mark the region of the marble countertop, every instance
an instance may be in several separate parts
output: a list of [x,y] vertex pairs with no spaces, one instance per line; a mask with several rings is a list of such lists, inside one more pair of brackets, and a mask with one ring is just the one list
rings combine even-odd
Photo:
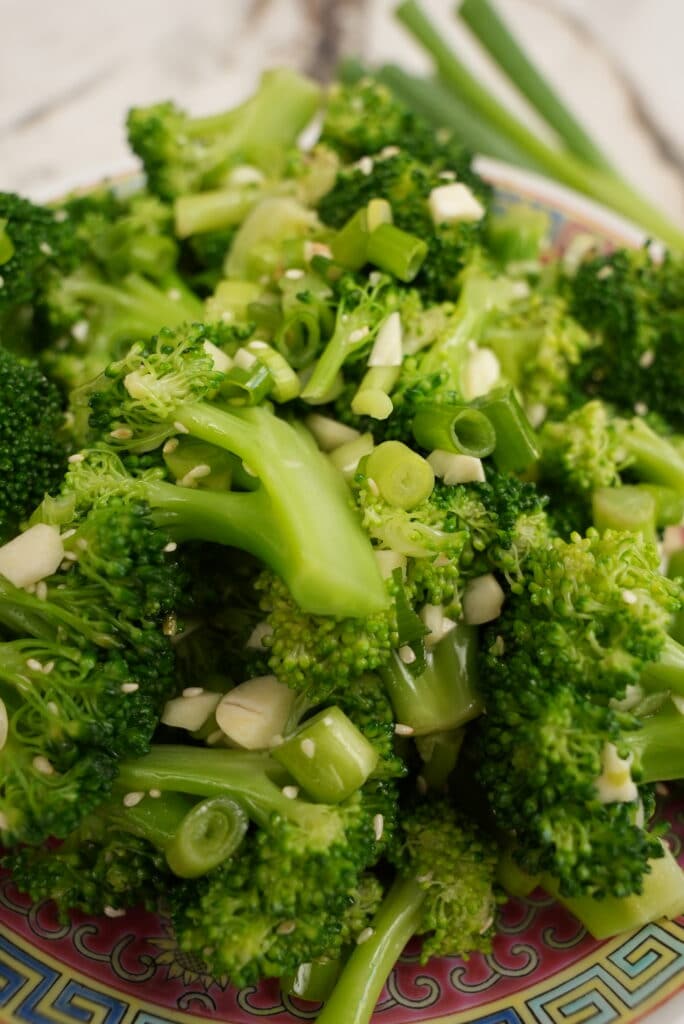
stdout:
[[[393,0],[135,0],[60,0],[59,5],[40,0],[0,0],[4,32],[0,46],[0,187],[46,198],[68,185],[90,182],[105,172],[130,167],[122,126],[128,106],[171,97],[195,112],[208,112],[227,106],[247,93],[264,67],[280,63],[298,67],[324,79],[330,76],[341,54],[359,54],[370,61],[397,60],[416,70],[425,67],[424,57],[392,17]],[[681,40],[684,35],[684,4],[679,0],[499,0],[499,7],[544,70],[628,178],[684,225],[684,118],[680,117],[684,82]],[[457,39],[459,32],[447,0],[425,0],[447,37]],[[492,87],[501,88],[502,81],[472,45],[469,50]],[[528,116],[522,104],[514,104],[519,113]]]

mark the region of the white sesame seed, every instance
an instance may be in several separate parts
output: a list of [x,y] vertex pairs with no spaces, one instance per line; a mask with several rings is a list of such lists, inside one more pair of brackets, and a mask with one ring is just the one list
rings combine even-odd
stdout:
[[36,591],[35,591],[37,599],[41,601],[46,601],[48,596],[48,590],[47,585],[43,579],[36,584]]
[[604,280],[612,276],[614,272],[613,267],[606,265],[601,267],[597,273],[597,279]]
[[637,595],[631,590],[626,589],[623,590],[621,595],[624,602],[629,605],[637,604],[638,599]]
[[301,279],[304,275],[304,271],[298,268],[292,268],[285,271],[284,277],[291,280],[296,280]]
[[384,818],[382,814],[375,814],[373,821],[373,829],[376,842],[380,841],[383,835],[384,829]]
[[189,432],[188,428],[183,424],[176,420],[173,425],[175,431],[180,434],[188,434]]
[[288,786],[284,786],[282,790],[283,795],[288,799],[296,799],[299,793],[299,787],[290,785]]
[[7,816],[2,812],[0,812],[0,831],[4,831],[9,828],[9,824]]
[[43,664],[38,660],[34,658],[27,658],[26,665],[29,670],[42,673],[43,669]]
[[642,417],[648,414],[649,409],[646,403],[639,401],[634,404],[634,410],[635,414]]
[[68,457],[68,462],[71,464],[76,464],[85,461],[85,455],[82,453],[74,453]]
[[137,806],[145,797],[145,793],[141,791],[132,791],[126,794],[125,794],[122,801],[125,807],[130,808]]
[[69,550],[64,552],[64,560],[68,563],[74,562],[78,560],[78,556],[76,552]]
[[78,538],[77,543],[78,548],[83,551],[87,550],[88,546],[88,541],[84,538]]
[[176,450],[179,446],[179,442],[178,438],[169,438],[165,443],[162,449],[163,454],[170,454]]
[[416,787],[420,795],[426,795],[428,788],[427,783],[425,779],[422,775],[418,775],[416,779]]
[[312,759],[315,755],[316,749],[316,745],[314,740],[310,738],[306,738],[300,742],[300,748],[302,752],[307,758]]
[[110,434],[111,437],[118,440],[130,440],[133,436],[133,431],[129,428],[124,427],[120,427],[111,431]]
[[4,286],[5,280],[4,282],[4,278],[1,274],[0,277],[0,288]]
[[395,156],[400,153],[400,148],[395,145],[388,145],[381,150],[379,155],[383,158],[390,158]]
[[80,320],[71,325],[70,332],[75,341],[83,344],[87,339],[89,334],[90,328],[88,321],[84,320]]
[[639,363],[640,367],[644,368],[648,368],[652,366],[655,360],[655,352],[649,349],[643,352],[639,359]]
[[50,761],[44,755],[38,755],[33,758],[32,764],[34,769],[41,774],[48,776],[54,774],[54,768]]
[[448,170],[444,170],[439,173],[438,177],[442,180],[449,181],[453,181],[456,179],[456,175],[454,171]]
[[172,541],[166,544],[162,550],[166,553],[171,553],[177,551],[177,543]]
[[482,935],[486,933],[492,925],[494,920],[493,915],[490,915],[486,920],[480,930],[479,934]]
[[372,937],[374,933],[374,929],[370,927],[367,927],[360,932],[356,939],[356,944],[360,945],[368,941]]
[[355,166],[365,175],[371,175],[374,165],[373,159],[367,155],[361,157],[357,162]]
[[369,327],[365,325],[352,331],[349,336],[349,342],[354,344],[362,340],[369,335]]
[[399,648],[399,656],[402,662],[407,665],[414,663],[416,659],[416,655],[412,648],[408,645],[404,645]]
[[57,705],[54,701],[48,701],[46,705],[49,712],[54,715],[59,715],[59,709]]
[[188,698],[200,696],[205,692],[203,687],[196,686],[194,687],[186,687],[182,692],[182,696]]
[[125,694],[131,694],[137,692],[139,688],[139,684],[134,682],[127,682],[121,685],[121,692]]
[[156,788],[151,788],[148,792],[149,797],[155,799],[159,799],[162,794],[160,789]]
[[295,931],[296,927],[296,922],[292,920],[283,922],[278,926],[276,930],[278,934],[285,935],[291,934]]
[[54,212],[54,218],[55,222],[60,223],[65,222],[68,218],[68,212],[63,209],[59,209]]
[[206,740],[206,744],[210,746],[216,745],[218,743],[224,738],[224,734],[222,730],[218,729],[209,735]]
[[433,878],[432,872],[428,872],[416,877],[416,881],[420,884],[425,884],[431,882]]
[[657,782],[654,787],[657,795],[665,797],[669,795],[669,787],[662,782]]
[[188,471],[178,482],[180,486],[191,487],[195,485],[196,481],[205,477],[211,474],[211,467],[206,464],[198,464]]
[[45,255],[49,256],[53,255],[53,250],[49,243],[45,241],[41,241],[38,246],[40,251]]
[[179,289],[175,288],[172,288],[167,291],[168,298],[172,301],[179,301],[181,297],[181,293]]
[[62,541],[66,540],[75,535],[77,529],[71,528],[64,532],[61,536]]
[[401,736],[413,736],[415,729],[409,725],[400,723],[395,723],[394,730],[395,734]]
[[104,907],[104,914],[109,918],[119,918],[125,916],[126,910],[122,908],[115,908],[108,905]]
[[380,492],[377,482],[372,478],[369,477],[367,481],[369,489],[374,496],[377,497],[379,496]]

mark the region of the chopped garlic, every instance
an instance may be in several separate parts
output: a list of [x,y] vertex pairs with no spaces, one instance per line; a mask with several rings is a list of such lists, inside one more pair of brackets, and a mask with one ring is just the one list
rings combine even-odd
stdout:
[[64,558],[64,549],[59,529],[55,526],[39,523],[15,537],[0,548],[0,574],[10,581],[14,586],[23,588],[36,583],[54,574],[59,568]]
[[215,711],[217,725],[231,741],[246,749],[265,749],[272,745],[274,736],[282,735],[285,731],[295,697],[294,691],[282,683],[273,675],[251,678],[235,687],[222,698]]
[[402,341],[403,335],[400,314],[394,310],[384,321],[379,329],[368,360],[368,367],[393,367],[401,365],[403,356],[402,347]]
[[496,578],[491,574],[486,574],[469,581],[464,592],[463,603],[464,616],[465,622],[471,625],[477,625],[486,623],[495,619],[500,615],[505,595]]
[[439,642],[445,636],[455,628],[456,622],[446,616],[442,607],[437,605],[426,604],[420,612],[420,616],[428,631],[425,637],[425,642],[428,647],[433,646]]
[[453,182],[434,188],[430,193],[428,200],[430,211],[433,221],[436,225],[464,221],[478,221],[484,216],[485,209],[467,185],[457,182]]
[[501,369],[499,361],[495,353],[490,348],[477,348],[468,359],[463,370],[461,380],[461,386],[464,398],[468,401],[488,393],[499,381],[501,374]]
[[439,449],[435,449],[426,459],[432,468],[435,475],[443,480],[445,484],[450,485],[472,482],[485,482],[485,475],[483,465],[480,459],[470,456],[457,454]]

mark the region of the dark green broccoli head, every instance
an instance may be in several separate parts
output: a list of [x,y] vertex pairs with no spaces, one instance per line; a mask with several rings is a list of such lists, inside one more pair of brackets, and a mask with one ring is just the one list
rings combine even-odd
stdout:
[[445,800],[426,800],[408,809],[402,817],[400,837],[391,855],[400,877],[414,878],[424,895],[421,911],[421,920],[417,933],[423,935],[421,963],[426,963],[431,956],[466,956],[475,951],[490,952],[495,912],[499,901],[495,887],[495,876],[498,854],[495,844]]
[[97,818],[89,818],[59,846],[22,847],[5,856],[2,864],[12,872],[13,883],[36,903],[49,899],[54,901],[60,921],[68,921],[68,911],[76,910],[89,915],[110,914],[136,906],[143,906],[151,911],[157,909],[159,899],[168,882],[168,870],[164,856],[144,840],[126,833],[104,828]]
[[482,237],[482,221],[435,224],[427,201],[432,190],[446,183],[439,167],[422,163],[410,150],[387,155],[378,155],[369,174],[366,168],[351,166],[339,172],[334,186],[317,205],[322,221],[338,229],[357,211],[374,198],[384,198],[391,204],[394,222],[399,228],[424,240],[428,245],[428,254],[413,284],[426,299],[436,301],[452,297],[458,293],[458,275],[473,254]]
[[684,333],[684,263],[680,257],[670,254],[660,263],[655,262],[646,248],[637,250],[622,250],[584,262],[570,283],[571,312],[599,343],[578,365],[575,376],[578,384],[587,394],[599,396],[615,404],[622,411],[632,413],[636,401],[661,417],[679,431],[684,425],[684,405],[678,381]]
[[32,305],[43,289],[52,272],[62,273],[73,268],[79,259],[79,249],[71,224],[61,211],[37,205],[18,195],[11,193],[0,193],[0,274],[2,281],[0,288],[0,315],[20,305]]
[[0,497],[0,541],[8,539],[48,492],[56,490],[66,469],[67,449],[63,433],[64,411],[62,398],[56,386],[49,381],[34,361],[17,357],[0,347],[0,471],[3,481]]

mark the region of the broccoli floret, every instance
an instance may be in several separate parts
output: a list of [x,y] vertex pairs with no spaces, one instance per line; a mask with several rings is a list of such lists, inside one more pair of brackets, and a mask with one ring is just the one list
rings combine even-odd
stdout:
[[492,318],[483,331],[480,344],[493,350],[500,363],[502,375],[517,388],[522,396],[524,407],[536,422],[550,413],[557,416],[575,402],[573,376],[593,343],[590,335],[569,313],[565,300],[559,295],[549,294],[533,289],[526,296],[513,302],[510,307]]
[[53,271],[60,273],[73,269],[79,259],[79,249],[72,226],[60,211],[41,206],[13,193],[0,193],[0,235],[4,240],[0,270],[2,285],[0,289],[0,318],[15,307],[34,304]]
[[[195,325],[174,332],[162,331],[148,346],[136,345],[120,362],[110,365],[98,391],[91,393],[91,429],[100,431],[121,450],[154,451],[171,436],[187,434],[235,455],[259,485],[250,492],[201,490],[148,480],[144,486],[145,498],[181,540],[202,539],[236,546],[261,558],[284,579],[298,604],[306,611],[322,614],[365,616],[384,610],[388,602],[370,547],[353,514],[343,479],[322,455],[304,427],[286,422],[265,405],[230,405],[221,400],[220,389],[227,374],[217,370],[206,341],[218,337],[217,330]],[[126,488],[125,474],[88,472],[88,487]]]
[[482,238],[483,226],[481,221],[434,224],[428,201],[431,191],[445,183],[438,167],[423,164],[409,152],[401,151],[397,154],[376,157],[370,174],[363,173],[365,169],[352,166],[339,172],[335,185],[317,205],[320,218],[332,227],[340,228],[360,209],[366,206],[371,199],[383,198],[392,206],[393,222],[398,228],[425,241],[428,246],[427,255],[413,283],[427,300],[438,301],[453,297],[458,293],[458,276],[475,252]]
[[579,386],[590,396],[595,395],[613,403],[624,413],[632,413],[636,402],[663,417],[674,429],[681,430],[684,425],[684,407],[678,382],[683,324],[684,264],[679,256],[669,254],[660,264],[655,262],[645,249],[623,250],[585,261],[570,282],[571,312],[596,340],[597,346],[586,354],[577,368],[575,376]]
[[[549,490],[553,507],[576,528],[588,524],[592,517],[592,499],[594,523],[597,527],[619,525],[605,520],[609,513],[604,508],[605,489],[637,483],[640,491],[631,486],[623,487],[615,496],[623,527],[629,528],[628,498],[641,494],[652,508],[650,536],[654,539],[656,526],[667,525],[671,515],[675,523],[681,519],[681,499],[684,494],[684,462],[675,447],[639,417],[623,418],[611,414],[611,410],[598,400],[592,400],[571,413],[563,420],[545,423],[540,435],[542,454],[540,469],[541,486]],[[675,511],[660,511],[659,505],[668,494]],[[641,519],[634,519],[634,529],[645,529]]]
[[671,716],[655,715],[651,721],[621,709],[630,686],[662,696],[681,692],[681,650],[666,634],[671,615],[681,604],[680,589],[658,573],[658,554],[638,534],[589,531],[585,539],[576,534],[567,542],[556,538],[528,558],[523,579],[515,582],[502,614],[483,636],[480,679],[487,714],[480,719],[474,732],[478,776],[501,828],[515,832],[518,863],[530,872],[547,871],[556,879],[563,895],[623,896],[639,891],[650,858],[660,856],[658,838],[647,833],[639,822],[637,788],[623,762],[626,788],[601,790],[599,778],[612,772],[610,752],[624,759],[632,754],[634,781],[653,782],[665,771],[678,775],[681,757],[673,752]]
[[170,102],[160,103],[147,108],[134,108],[129,112],[127,124],[129,142],[133,150],[142,160],[150,190],[165,199],[221,186],[233,166],[240,163],[252,164],[272,172],[274,162],[280,161],[317,110],[321,92],[315,83],[285,68],[264,72],[257,92],[241,105],[223,113],[201,118],[193,118]]
[[0,788],[0,818],[4,842],[38,842],[49,835],[64,836],[108,793],[119,757],[143,752],[148,746],[163,703],[173,688],[174,655],[161,623],[173,612],[182,583],[164,537],[151,523],[143,506],[112,501],[108,506],[93,510],[65,541],[65,567],[41,583],[42,593],[31,594],[0,577],[0,619],[10,638],[0,645],[0,691],[8,716],[8,738],[0,754],[2,781]]
[[66,468],[68,451],[64,431],[64,412],[62,399],[57,387],[48,380],[35,362],[15,356],[0,347],[0,470],[3,482],[0,498],[0,542],[9,538],[47,493],[57,489]]
[[419,161],[432,165],[438,170],[453,172],[459,180],[474,188],[483,197],[489,197],[490,189],[471,167],[471,154],[447,131],[435,131],[434,126],[401,103],[386,86],[370,78],[364,78],[353,84],[334,83],[328,91],[325,115],[321,135],[323,141],[338,151],[345,160],[350,161],[378,153],[387,147],[396,147],[407,151]]
[[474,951],[486,952],[491,949],[492,927],[498,899],[495,887],[497,853],[494,844],[444,801],[426,801],[420,807],[409,810],[402,816],[402,836],[396,851],[397,876],[372,923],[370,933],[362,944],[357,945],[344,967],[333,993],[318,1018],[319,1024],[335,1024],[342,1019],[358,1024],[368,1024],[383,986],[404,946],[414,934],[424,935],[421,960],[424,964],[431,955],[468,955]]

